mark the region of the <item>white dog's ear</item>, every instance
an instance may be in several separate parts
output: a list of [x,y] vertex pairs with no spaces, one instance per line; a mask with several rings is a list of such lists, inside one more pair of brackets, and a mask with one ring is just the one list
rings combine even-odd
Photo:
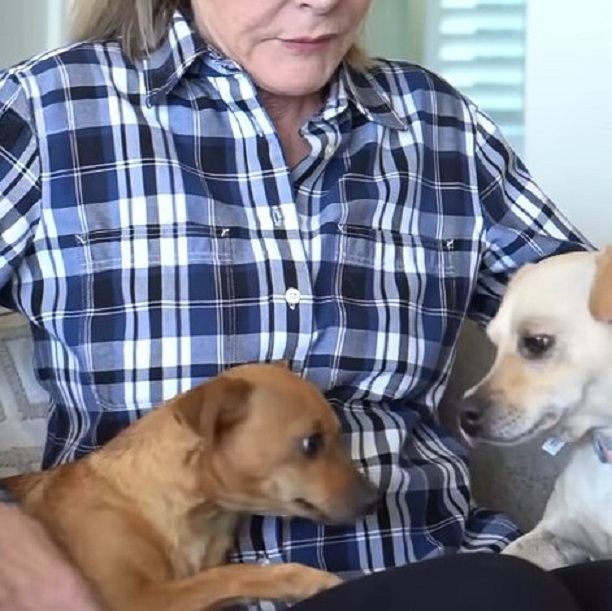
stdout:
[[590,294],[589,303],[589,308],[592,315],[596,320],[603,322],[612,322],[612,246],[608,246],[597,255],[596,271]]

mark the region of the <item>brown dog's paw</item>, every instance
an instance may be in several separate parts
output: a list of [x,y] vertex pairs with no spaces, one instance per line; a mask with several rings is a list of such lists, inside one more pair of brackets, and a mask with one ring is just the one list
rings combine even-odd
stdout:
[[342,583],[342,580],[334,574],[309,567],[299,564],[293,563],[280,566],[278,568],[283,574],[278,576],[284,580],[284,585],[287,589],[286,598],[295,601],[306,599],[320,592],[336,586]]

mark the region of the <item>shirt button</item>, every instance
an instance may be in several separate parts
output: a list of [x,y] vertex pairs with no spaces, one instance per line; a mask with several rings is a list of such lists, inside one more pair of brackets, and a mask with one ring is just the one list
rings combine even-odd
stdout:
[[332,143],[328,143],[325,148],[324,151],[324,155],[326,159],[328,159],[332,157],[335,151],[335,147]]
[[296,305],[300,302],[301,298],[301,292],[296,288],[292,287],[286,290],[285,299],[291,309],[295,309]]

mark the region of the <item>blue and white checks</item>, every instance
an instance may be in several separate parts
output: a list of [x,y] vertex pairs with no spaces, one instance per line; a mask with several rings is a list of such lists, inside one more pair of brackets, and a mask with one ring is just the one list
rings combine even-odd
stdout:
[[342,419],[355,459],[387,493],[378,515],[344,528],[326,528],[303,521],[256,517],[245,525],[234,560],[299,561],[342,573],[367,572],[459,550],[500,549],[516,531],[504,517],[471,507],[464,449],[435,423],[435,410],[445,389],[460,327],[466,313],[485,322],[495,310],[507,278],[520,265],[560,251],[583,248],[583,242],[543,195],[489,118],[442,80],[414,65],[384,61],[362,74],[343,65],[333,81],[325,107],[302,128],[312,152],[296,167],[287,168],[277,135],[248,75],[198,40],[184,15],[175,15],[168,41],[145,61],[130,63],[115,43],[84,43],[50,53],[16,67],[0,76],[0,295],[2,304],[22,311],[33,323],[37,376],[52,398],[45,465],[69,460],[91,451],[156,404],[237,363],[285,359],[324,390]]

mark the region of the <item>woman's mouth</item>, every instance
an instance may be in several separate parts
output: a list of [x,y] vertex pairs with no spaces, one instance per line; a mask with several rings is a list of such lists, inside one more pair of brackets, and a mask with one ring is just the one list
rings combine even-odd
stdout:
[[319,52],[325,49],[335,37],[332,35],[324,35],[326,36],[310,37],[302,37],[286,39],[280,39],[285,48],[295,53],[310,53]]

